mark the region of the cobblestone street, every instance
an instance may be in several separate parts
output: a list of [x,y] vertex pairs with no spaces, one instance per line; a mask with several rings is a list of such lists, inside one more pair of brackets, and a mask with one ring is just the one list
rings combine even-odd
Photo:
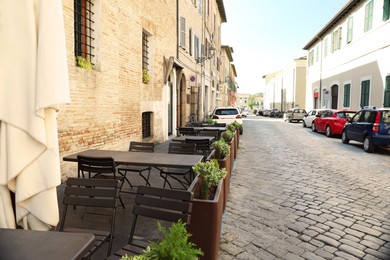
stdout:
[[223,221],[220,251],[220,259],[390,259],[390,150],[382,150],[372,154],[364,153],[361,144],[351,142],[349,145],[342,144],[340,137],[328,138],[322,134],[312,132],[310,128],[303,128],[301,123],[288,123],[278,119],[258,117],[249,117],[244,122],[244,134],[240,139],[240,146],[234,172],[231,181],[231,191]]

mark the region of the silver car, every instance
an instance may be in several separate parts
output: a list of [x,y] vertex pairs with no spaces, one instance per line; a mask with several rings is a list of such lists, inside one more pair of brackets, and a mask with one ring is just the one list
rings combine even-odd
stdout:
[[304,116],[307,114],[305,110],[306,109],[296,108],[292,108],[294,109],[289,109],[285,114],[284,120],[290,122],[295,121],[300,122],[298,121],[303,121]]

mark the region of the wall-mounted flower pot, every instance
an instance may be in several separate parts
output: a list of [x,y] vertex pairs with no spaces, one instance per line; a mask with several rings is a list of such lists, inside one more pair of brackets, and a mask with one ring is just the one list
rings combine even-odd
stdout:
[[[218,259],[219,244],[223,210],[223,181],[221,181],[218,186],[215,193],[214,199],[210,200],[193,199],[192,211],[190,224],[188,227],[188,231],[192,234],[189,240],[197,245],[205,255],[199,259],[214,260]],[[198,177],[196,177],[189,188],[189,190],[195,193],[198,182]]]

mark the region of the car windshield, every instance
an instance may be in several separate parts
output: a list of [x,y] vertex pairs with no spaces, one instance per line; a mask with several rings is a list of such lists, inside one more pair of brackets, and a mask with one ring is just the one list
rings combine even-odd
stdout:
[[234,115],[238,114],[238,111],[235,109],[218,109],[220,110],[216,110],[215,113],[217,115]]
[[337,117],[342,118],[351,118],[353,117],[355,113],[351,112],[338,112],[337,115]]

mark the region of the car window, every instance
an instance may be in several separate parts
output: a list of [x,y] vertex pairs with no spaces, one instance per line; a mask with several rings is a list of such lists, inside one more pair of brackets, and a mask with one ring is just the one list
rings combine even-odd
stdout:
[[336,117],[342,118],[346,118],[346,116],[344,112],[339,112],[335,114],[338,116]]
[[352,118],[352,122],[359,122],[360,118],[362,114],[362,111],[359,111],[359,112],[355,114],[356,115]]
[[215,114],[218,115],[234,115],[238,114],[238,113],[237,109],[220,109],[216,110]]
[[386,124],[390,124],[390,110],[385,110],[387,111],[382,111],[382,122]]

